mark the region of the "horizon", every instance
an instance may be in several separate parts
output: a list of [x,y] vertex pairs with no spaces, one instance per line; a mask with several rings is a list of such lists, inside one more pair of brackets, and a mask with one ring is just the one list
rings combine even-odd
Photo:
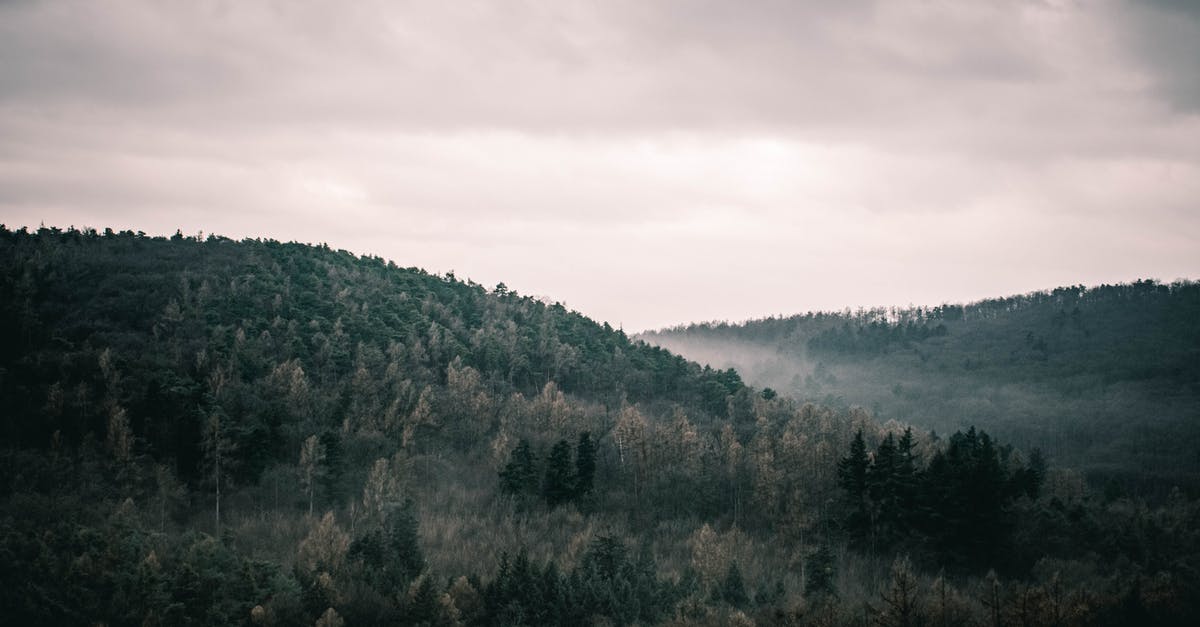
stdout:
[[[891,303],[868,305],[855,305],[818,309],[813,308],[786,312],[767,313],[739,319],[725,319],[689,320],[657,327],[633,330],[627,329],[618,322],[598,318],[548,294],[531,294],[503,281],[507,289],[523,297],[529,297],[547,304],[559,304],[600,324],[606,323],[631,337],[683,329],[696,326],[738,326],[765,320],[790,318],[799,316],[893,309],[929,308],[946,305],[971,306],[990,300],[1011,298],[1036,293],[1048,293],[1061,288],[1081,287],[1087,291],[1107,285],[1126,285],[1146,280],[1168,286],[1180,283],[1195,283],[1197,279],[1186,277],[1165,278],[1161,277],[1138,277],[1132,279],[1100,283],[1068,283],[1031,289],[1023,291],[992,294],[970,299],[901,304]],[[336,252],[347,252],[359,258],[378,258],[401,269],[413,268],[446,279],[452,279],[466,283],[473,282],[492,292],[497,285],[489,285],[454,271],[437,272],[418,265],[406,265],[388,257],[368,251],[357,251],[331,245],[327,242],[307,242],[295,240],[279,240],[269,237],[230,237],[224,234],[207,232],[188,234],[177,228],[173,233],[144,233],[146,237],[169,238],[176,235],[202,242],[212,237],[224,238],[237,242],[245,240],[254,241],[275,240],[281,243],[316,248],[324,246]],[[102,235],[107,228],[115,233],[128,232],[139,233],[134,229],[121,229],[88,225],[71,225],[65,226],[40,224],[36,227],[28,225],[13,226],[0,223],[4,227],[14,230],[27,229],[32,232],[41,228],[84,231],[91,229]]]

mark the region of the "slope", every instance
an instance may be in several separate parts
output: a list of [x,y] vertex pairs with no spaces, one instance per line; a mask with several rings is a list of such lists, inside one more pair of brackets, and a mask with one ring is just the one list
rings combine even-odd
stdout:
[[1059,464],[1082,468],[1099,481],[1113,480],[1128,489],[1167,489],[1179,483],[1196,489],[1200,469],[1200,284],[1185,282],[1166,285],[1150,280],[1130,284],[1070,287],[968,304],[819,313],[750,321],[740,324],[714,323],[685,326],[643,334],[642,338],[701,362],[735,368],[750,380],[805,399],[864,404],[881,420],[895,419],[944,433],[976,424],[1021,447],[1041,447]]

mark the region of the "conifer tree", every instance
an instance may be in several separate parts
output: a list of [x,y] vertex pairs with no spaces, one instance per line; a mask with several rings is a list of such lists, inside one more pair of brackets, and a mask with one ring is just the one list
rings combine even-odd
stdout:
[[853,438],[848,456],[839,460],[837,471],[839,487],[845,490],[849,509],[846,525],[851,534],[861,537],[867,531],[869,520],[867,509],[867,479],[869,464],[862,428],[860,428]]
[[867,474],[867,486],[872,506],[872,515],[873,531],[878,532],[886,544],[895,538],[900,510],[898,502],[898,491],[897,478],[899,466],[898,453],[893,434],[888,433],[880,444]]
[[500,485],[502,492],[515,495],[532,493],[536,495],[538,488],[538,479],[536,471],[536,459],[527,440],[521,439],[510,455],[510,460],[500,472]]
[[542,494],[548,504],[553,507],[564,503],[570,499],[574,493],[575,481],[571,466],[571,449],[569,443],[565,440],[561,440],[555,444],[547,458],[543,484]]
[[822,543],[815,552],[808,557],[806,564],[805,594],[812,597],[829,596],[836,596],[836,563],[832,552],[827,543]]
[[432,576],[426,575],[416,585],[409,603],[406,619],[414,625],[432,625],[437,617],[439,608],[437,596],[437,592],[434,587]]
[[580,436],[576,447],[575,460],[575,473],[574,496],[577,500],[591,493],[594,487],[594,477],[596,465],[596,452],[595,445],[591,438],[590,432],[585,431]]
[[746,590],[741,571],[736,561],[730,564],[720,588],[720,598],[734,607],[739,608],[745,608],[749,603],[749,597]]

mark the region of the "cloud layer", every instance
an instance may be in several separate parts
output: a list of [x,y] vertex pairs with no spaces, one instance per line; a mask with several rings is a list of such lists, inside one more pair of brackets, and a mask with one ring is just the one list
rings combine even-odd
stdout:
[[732,318],[863,304],[933,303],[1073,283],[1200,275],[1200,13],[1185,2],[861,2],[839,3],[676,1],[672,2],[334,3],[0,2],[0,220],[11,226],[49,224],[196,232],[316,241],[535,293],[633,330],[695,319]]

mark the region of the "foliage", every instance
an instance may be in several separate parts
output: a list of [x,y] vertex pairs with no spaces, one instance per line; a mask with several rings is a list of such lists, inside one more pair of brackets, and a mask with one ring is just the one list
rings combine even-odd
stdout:
[[[1183,624],[1199,611],[1200,508],[1184,488],[1145,499],[1122,480],[1095,492],[1078,472],[964,426],[947,439],[846,405],[797,401],[795,385],[751,390],[734,370],[702,367],[555,304],[320,246],[56,229],[10,232],[0,227],[0,319],[9,333],[0,348],[0,597],[6,624],[218,625],[363,624],[496,625],[533,624],[860,624],[864,618],[885,622],[1054,624],[1133,623]],[[969,325],[986,320],[981,309],[945,307],[887,341],[878,325],[856,337],[863,350],[825,352],[829,366],[812,374],[831,390],[851,366],[957,342]],[[1125,295],[1168,316],[1175,329],[1187,329],[1186,287],[1141,288]],[[1096,302],[1075,294],[1089,333],[1111,338]],[[1046,336],[1047,365],[1059,345]]]

